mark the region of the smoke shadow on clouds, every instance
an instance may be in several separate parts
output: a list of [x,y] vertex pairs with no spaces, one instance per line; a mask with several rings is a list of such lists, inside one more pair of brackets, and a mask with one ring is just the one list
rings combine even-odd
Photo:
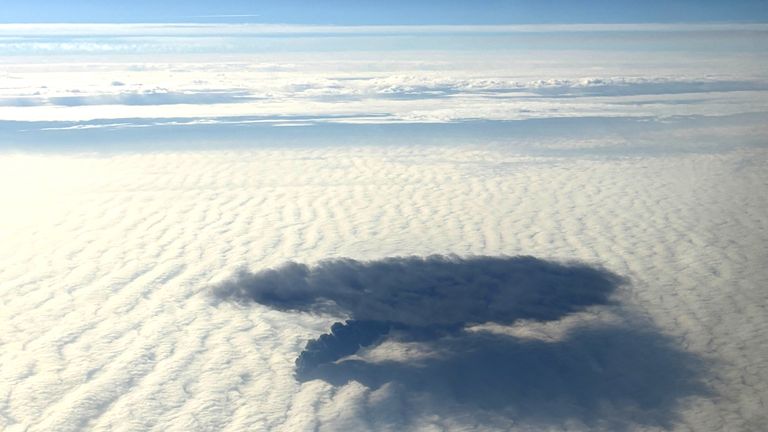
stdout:
[[[555,322],[577,312],[607,306],[619,306],[613,294],[626,280],[602,268],[574,262],[562,263],[527,257],[462,257],[437,255],[426,257],[395,257],[366,262],[349,259],[324,260],[312,266],[292,262],[256,273],[242,272],[214,289],[216,297],[243,303],[256,302],[279,310],[329,313],[351,318],[333,325],[330,332],[308,342],[296,361],[296,378],[300,381],[319,379],[337,386],[356,381],[374,390],[390,382],[409,395],[420,395],[435,402],[432,406],[501,413],[513,419],[549,425],[564,424],[571,421],[618,430],[638,424],[667,428],[675,422],[679,406],[686,397],[708,393],[701,380],[704,360],[677,348],[669,338],[648,325],[601,323],[572,327],[561,337],[550,340],[524,338],[484,331],[466,331],[467,326],[484,323]],[[374,360],[351,356],[385,341],[416,342],[425,352],[438,353],[423,358]]]
[[338,387],[355,380],[373,390],[387,384],[395,384],[400,393],[417,399],[428,398],[430,407],[449,407],[453,414],[492,412],[519,421],[544,427],[563,425],[577,421],[591,429],[626,430],[640,425],[664,428],[671,428],[678,419],[680,405],[687,397],[710,394],[701,378],[705,365],[703,360],[677,348],[669,338],[651,329],[635,329],[624,325],[575,327],[561,339],[553,341],[521,338],[488,332],[461,332],[423,341],[422,348],[438,354],[412,361],[393,360],[371,361],[349,358],[333,362],[319,362],[312,368],[297,368],[297,379],[302,382],[319,379]]

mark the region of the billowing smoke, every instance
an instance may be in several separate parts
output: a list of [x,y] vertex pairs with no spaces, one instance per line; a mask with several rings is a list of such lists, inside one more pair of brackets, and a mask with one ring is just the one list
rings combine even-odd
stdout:
[[252,301],[282,310],[325,312],[347,315],[351,319],[345,323],[334,323],[330,333],[310,342],[297,360],[297,370],[299,374],[320,364],[331,362],[355,353],[359,348],[376,343],[394,328],[411,338],[451,333],[471,324],[492,322],[511,323],[522,319],[544,321],[557,320],[568,314],[593,306],[611,304],[611,295],[623,279],[606,270],[579,263],[557,263],[527,256],[511,257],[480,256],[467,258],[434,255],[426,257],[393,257],[375,261],[359,261],[351,259],[333,259],[322,261],[313,266],[292,262],[255,273],[242,272],[216,288],[215,295],[240,301]]
[[249,300],[278,309],[323,312],[342,312],[356,320],[383,321],[415,326],[448,325],[491,322],[509,323],[522,319],[555,320],[589,306],[606,304],[621,278],[605,270],[577,263],[563,264],[527,257],[478,257],[466,258],[433,255],[428,257],[394,257],[376,261],[358,261],[351,259],[335,259],[322,261],[313,266],[291,262],[255,273],[240,273],[232,280],[217,287],[217,294],[222,297]]

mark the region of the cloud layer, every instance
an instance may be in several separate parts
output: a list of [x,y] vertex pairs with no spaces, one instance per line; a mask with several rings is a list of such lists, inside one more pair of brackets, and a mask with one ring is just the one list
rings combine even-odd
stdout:
[[[574,117],[638,117],[665,118],[681,115],[717,116],[768,111],[763,53],[757,46],[768,44],[768,32],[763,24],[745,25],[427,26],[344,27],[256,25],[150,24],[93,25],[55,24],[47,25],[0,25],[0,55],[4,55],[0,104],[0,120],[29,121],[54,120],[80,122],[113,118],[129,123],[141,119],[303,116],[320,121],[329,116],[345,116],[337,121],[352,123],[413,122],[428,123]],[[665,42],[659,47],[659,33]]]
[[[73,153],[58,147],[57,153],[3,153],[0,157],[0,238],[0,345],[0,428],[10,431],[209,430],[539,430],[544,429],[601,430],[583,419],[615,419],[618,425],[672,418],[671,430],[759,429],[768,384],[764,303],[766,209],[764,149],[743,147],[708,153],[656,153],[651,157],[523,155],[501,146],[419,146],[395,143],[385,146],[264,147],[234,150]],[[225,282],[242,266],[256,272],[292,261],[316,263],[328,257],[349,256],[361,263],[386,261],[383,257],[452,253],[468,256],[531,255],[600,263],[632,280],[625,293],[630,306],[651,317],[658,326],[615,327],[602,319],[585,329],[582,321],[616,307],[610,305],[547,322],[517,321],[514,333],[493,334],[434,329],[433,333],[390,328],[385,336],[372,331],[357,338],[357,352],[338,362],[318,359],[315,378],[297,383],[294,362],[308,343],[345,318],[313,313],[285,313],[244,298],[247,308],[230,301],[211,301],[210,288]],[[503,395],[505,387],[531,392],[531,405],[559,392],[574,412],[556,414],[565,424],[536,427],[536,418],[545,408],[514,411],[525,400],[500,399],[498,405],[484,405],[480,383],[493,383],[488,394]],[[696,378],[667,344],[715,361],[700,377],[718,397],[696,392]],[[442,371],[461,380],[471,397],[455,399],[461,392],[440,393]],[[588,377],[600,386],[592,394],[579,390],[579,377]],[[461,368],[498,357],[504,368]],[[669,391],[671,416],[656,404],[664,402],[663,392]],[[642,415],[631,417],[633,402],[643,403]],[[536,393],[536,378],[548,383],[547,392]],[[456,266],[471,282],[474,277],[460,261]],[[642,391],[631,395],[619,390],[637,385]],[[680,372],[680,379],[660,374],[664,370]],[[612,399],[622,402],[612,418]],[[643,386],[655,382],[659,391]]]
[[[357,28],[317,36],[312,29],[251,29],[224,35],[220,26],[0,26],[0,428],[4,431],[142,431],[535,430],[762,430],[768,421],[768,338],[765,309],[768,218],[764,26],[676,28],[639,26],[517,29],[385,29],[385,35]],[[228,281],[238,268],[251,269],[244,281],[275,279],[283,288],[302,287],[293,297],[265,288],[223,291],[231,301],[211,300],[210,288]],[[621,293],[627,307],[648,320],[625,319],[627,309],[610,304],[613,277],[568,261],[602,264],[632,281]],[[389,277],[410,281],[422,312],[388,303]],[[448,279],[500,301],[484,302],[453,289],[429,291]],[[406,258],[434,254],[499,257],[487,260]],[[570,274],[574,281],[604,281],[572,287],[578,295],[562,296]],[[328,257],[353,257],[326,262],[324,273],[298,263],[320,263]],[[362,295],[362,282],[379,288],[381,295]],[[420,277],[425,271],[446,276],[441,280]],[[341,288],[329,290],[318,274]],[[519,258],[523,253],[555,261]],[[312,311],[290,314],[276,308]]]

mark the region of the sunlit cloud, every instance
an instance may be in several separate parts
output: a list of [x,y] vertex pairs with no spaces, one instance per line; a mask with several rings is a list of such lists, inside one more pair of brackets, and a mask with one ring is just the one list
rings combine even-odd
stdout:
[[11,431],[149,430],[316,431],[499,430],[759,430],[764,424],[768,377],[765,303],[768,196],[766,192],[768,99],[767,24],[342,25],[234,24],[263,18],[256,14],[198,14],[196,19],[223,23],[129,24],[0,24],[0,347],[0,429]]

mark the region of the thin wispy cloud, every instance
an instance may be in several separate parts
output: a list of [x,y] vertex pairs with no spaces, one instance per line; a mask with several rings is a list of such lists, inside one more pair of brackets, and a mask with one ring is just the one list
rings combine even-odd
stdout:
[[210,15],[192,15],[187,17],[192,18],[250,18],[262,16],[258,14],[212,14]]
[[[0,51],[9,57],[78,59],[52,67],[26,61],[7,67],[8,85],[0,89],[0,120],[17,121],[124,119],[210,118],[266,116],[302,116],[319,120],[331,116],[353,123],[441,123],[483,120],[498,121],[571,117],[623,117],[665,119],[681,116],[732,116],[768,111],[768,86],[754,42],[755,38],[768,38],[764,25],[638,24],[491,26],[326,26],[196,24],[48,24],[39,25],[0,25],[0,33],[9,37],[0,41]],[[654,50],[660,32],[665,32],[664,40],[677,51]],[[533,57],[528,48],[531,37],[545,44]],[[611,40],[615,47],[595,42],[596,32]],[[478,41],[491,49],[466,51]],[[142,64],[122,61],[133,56],[142,56]],[[80,80],[83,67],[90,70],[87,80]],[[683,50],[686,62],[675,61]],[[321,50],[322,57],[307,54]]]

